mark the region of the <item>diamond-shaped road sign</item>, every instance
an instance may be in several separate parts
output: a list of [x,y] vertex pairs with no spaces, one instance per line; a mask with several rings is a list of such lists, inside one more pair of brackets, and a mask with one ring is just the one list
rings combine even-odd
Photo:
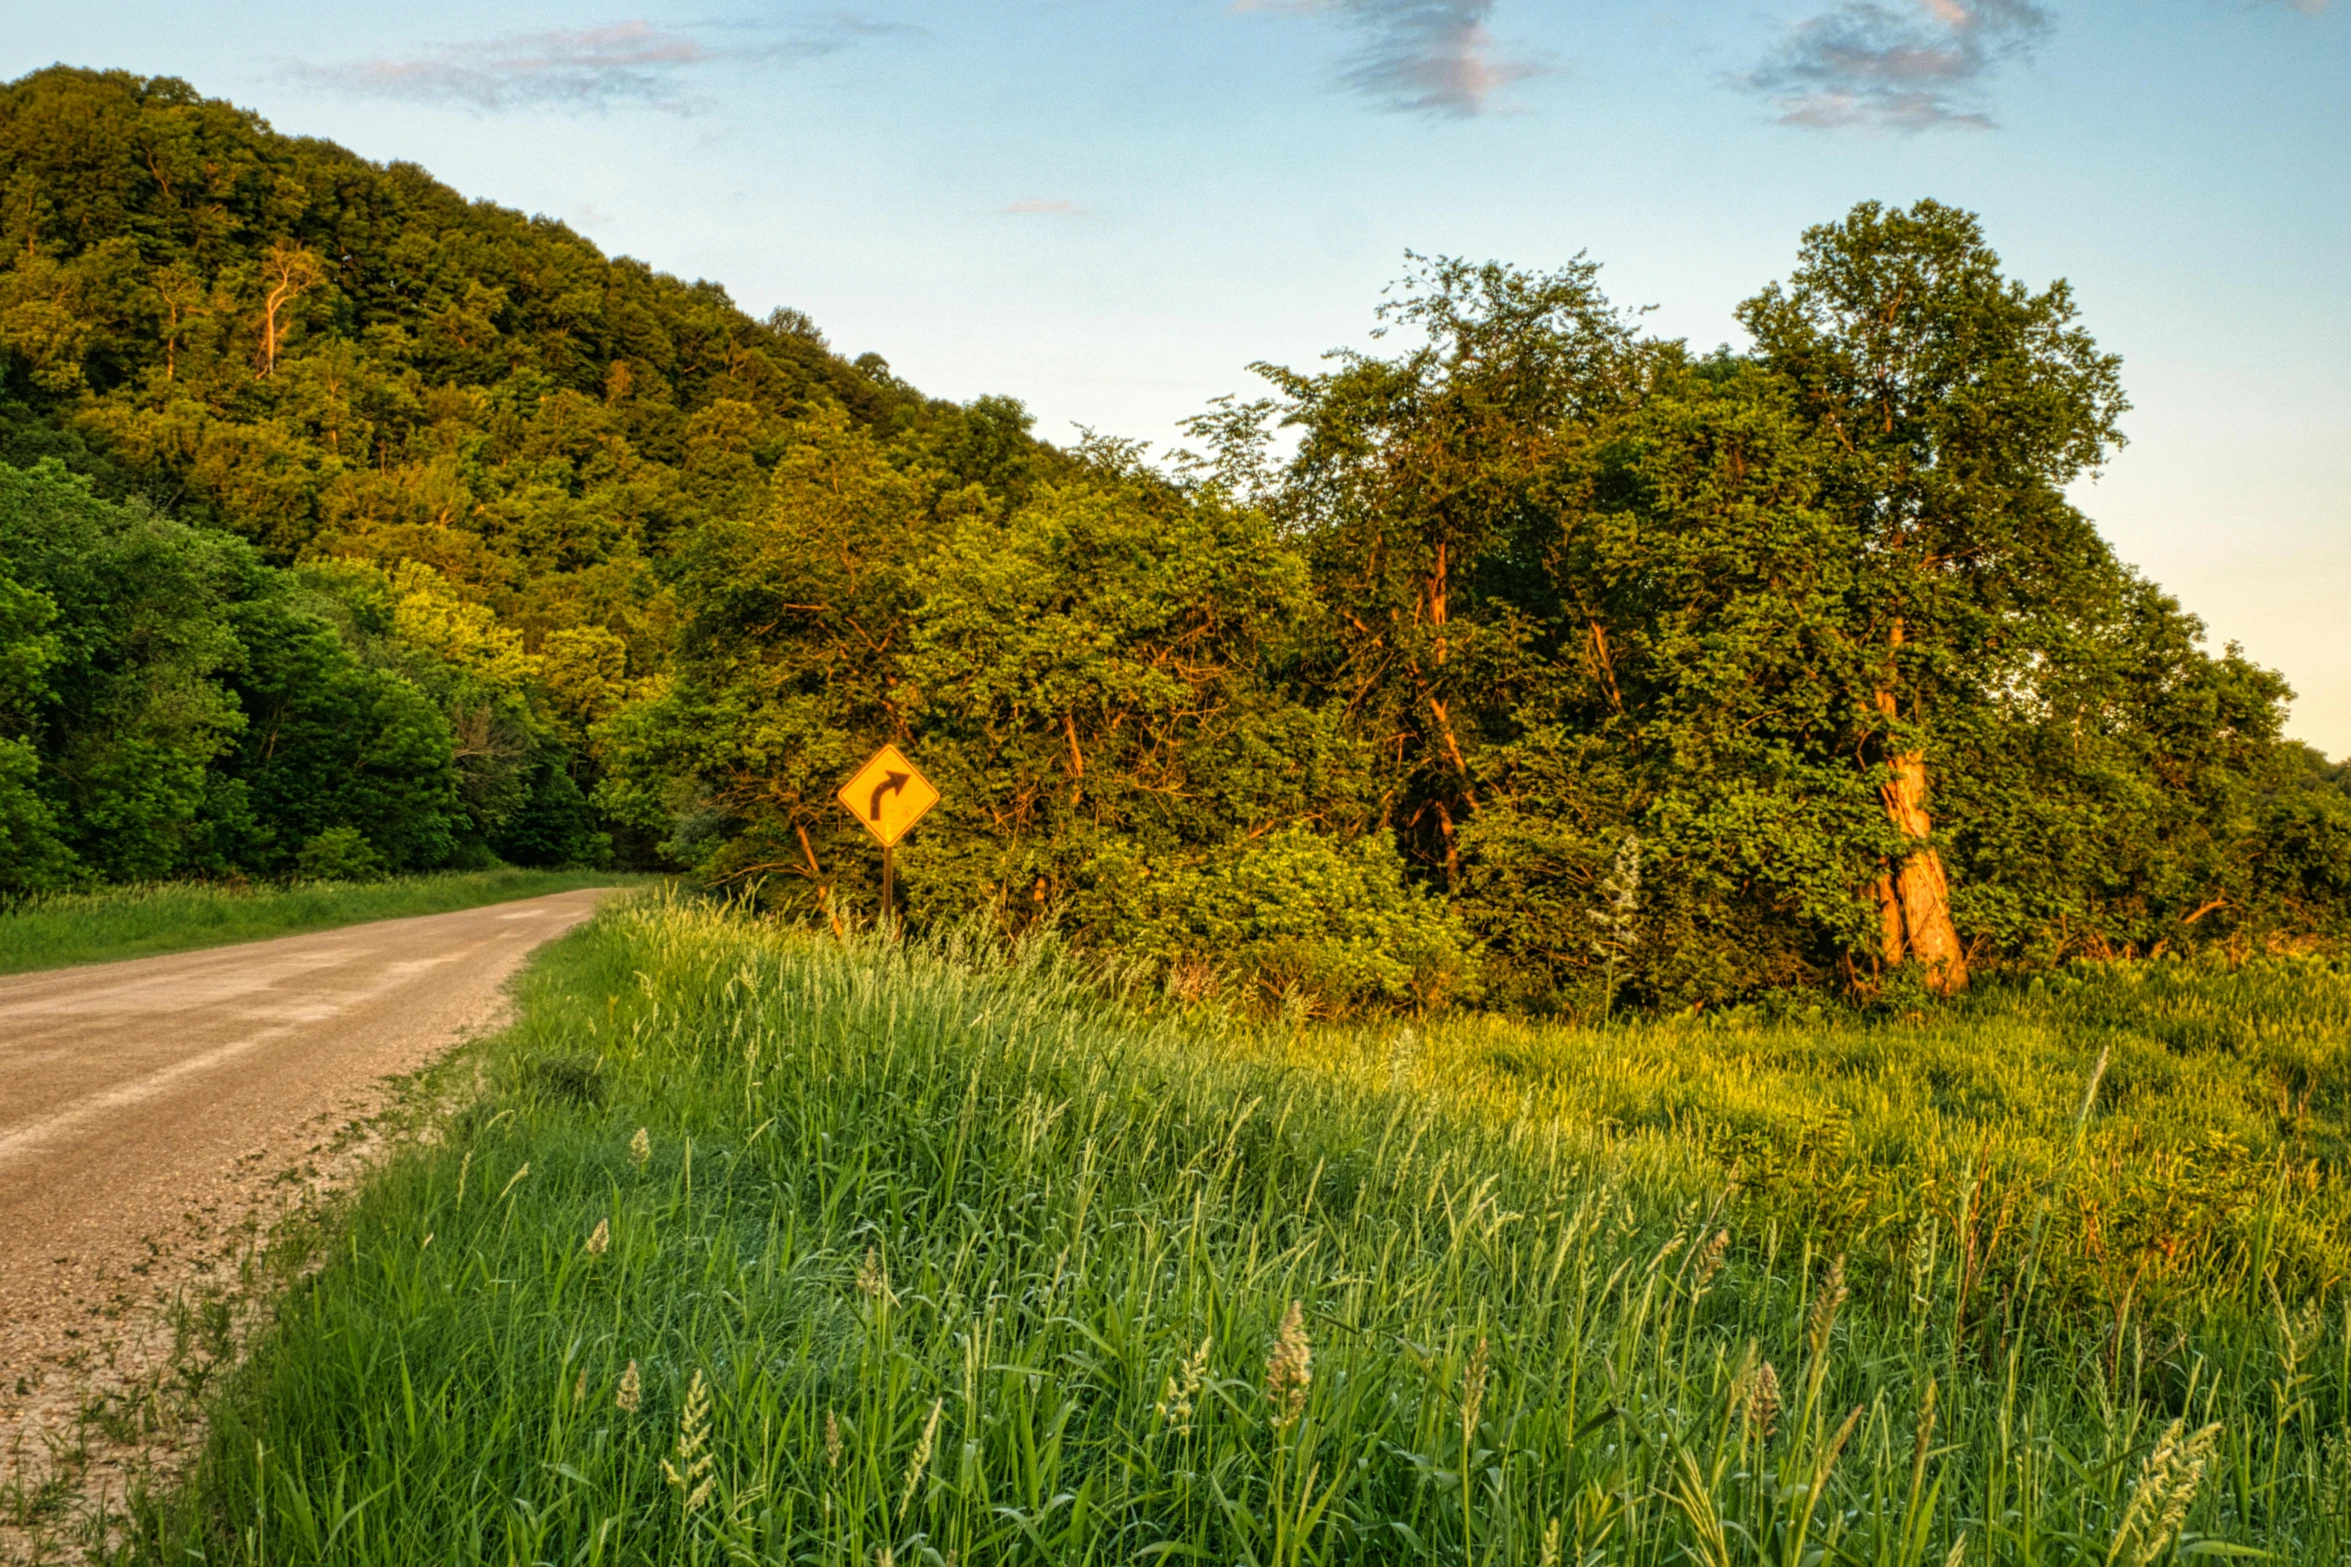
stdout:
[[892,847],[941,799],[938,791],[894,745],[885,745],[838,790],[836,798],[885,849]]

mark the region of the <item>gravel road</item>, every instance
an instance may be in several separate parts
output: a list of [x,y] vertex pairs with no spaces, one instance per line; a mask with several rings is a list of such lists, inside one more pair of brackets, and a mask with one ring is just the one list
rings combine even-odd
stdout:
[[196,1286],[218,1287],[274,1217],[346,1171],[354,1131],[381,1105],[384,1079],[422,1067],[453,1042],[499,1022],[506,983],[532,949],[589,917],[604,892],[591,890],[204,951],[0,978],[0,1487],[56,1467],[60,1420],[95,1397],[117,1397],[155,1370],[163,1309]]

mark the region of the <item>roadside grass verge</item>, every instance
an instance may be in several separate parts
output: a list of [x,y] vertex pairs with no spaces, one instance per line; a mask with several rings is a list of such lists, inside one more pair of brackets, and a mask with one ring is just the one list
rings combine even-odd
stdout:
[[33,897],[0,905],[0,974],[50,969],[266,939],[383,919],[445,912],[587,887],[629,884],[647,878],[593,871],[539,871],[505,867],[494,870],[411,876],[364,883],[323,882],[238,886],[209,883],[163,883]]
[[[1215,1015],[1138,1015],[1052,950],[811,937],[649,897],[608,908],[528,972],[519,1024],[460,1065],[483,1074],[480,1098],[383,1168],[215,1409],[208,1450],[181,1491],[141,1502],[129,1552],[151,1562],[1396,1562],[1785,1564],[2148,1563],[2182,1557],[2339,1563],[2351,1549],[2351,1322],[2338,1269],[2344,1171],[2319,1122],[2340,1128],[2342,980],[2318,972],[2188,977],[2152,1000],[2113,974],[1913,1025],[1272,1031]],[[2105,1225],[2078,1222],[2102,1160],[2185,1159],[2218,1117],[2252,1138],[2269,1066],[2164,1027],[2231,1020],[2255,1000],[2275,1011],[2277,1053],[2309,1048],[2313,1078],[2244,1157],[2298,1162],[2168,1245],[2191,1285],[2142,1314]],[[1912,1200],[1967,1173],[1964,1212]],[[1827,1119],[1846,1130],[1789,1151],[1786,1130]]]

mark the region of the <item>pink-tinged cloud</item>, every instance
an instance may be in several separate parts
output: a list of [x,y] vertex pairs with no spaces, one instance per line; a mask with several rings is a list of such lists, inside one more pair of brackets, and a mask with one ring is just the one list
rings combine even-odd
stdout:
[[1984,99],[1989,82],[2006,65],[2029,58],[2050,26],[2046,13],[2030,0],[1923,0],[1891,5],[1872,0],[1850,0],[1794,25],[1763,64],[1738,79],[1739,84],[1774,99],[1783,124],[1820,128],[1863,127],[1911,131],[1943,127],[1986,129],[1994,123]]
[[1344,60],[1338,74],[1339,85],[1393,111],[1464,119],[1485,112],[1505,89],[1546,72],[1547,68],[1496,37],[1487,25],[1498,0],[1234,0],[1233,11],[1327,15],[1343,22],[1362,37],[1362,44]]

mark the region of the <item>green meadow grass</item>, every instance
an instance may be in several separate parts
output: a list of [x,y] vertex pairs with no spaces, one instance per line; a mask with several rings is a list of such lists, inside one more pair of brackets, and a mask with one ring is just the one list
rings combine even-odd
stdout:
[[495,870],[433,874],[362,883],[314,882],[282,886],[199,883],[164,883],[34,897],[0,905],[0,974],[50,969],[272,938],[376,920],[445,912],[581,888],[636,881],[644,878],[585,871],[538,871],[503,867]]
[[1332,1562],[1831,1564],[2148,1563],[2190,1558],[2339,1563],[2351,1555],[2351,1316],[2344,1296],[2348,982],[2317,966],[2099,972],[1912,1022],[1829,1020],[1553,1030],[1491,1023],[1286,1030],[1123,1003],[1051,950],[812,937],[648,897],[609,908],[530,971],[518,1026],[456,1065],[473,1101],[368,1183],[215,1409],[207,1450],[182,1488],[138,1507],[128,1553],[169,1563]]

